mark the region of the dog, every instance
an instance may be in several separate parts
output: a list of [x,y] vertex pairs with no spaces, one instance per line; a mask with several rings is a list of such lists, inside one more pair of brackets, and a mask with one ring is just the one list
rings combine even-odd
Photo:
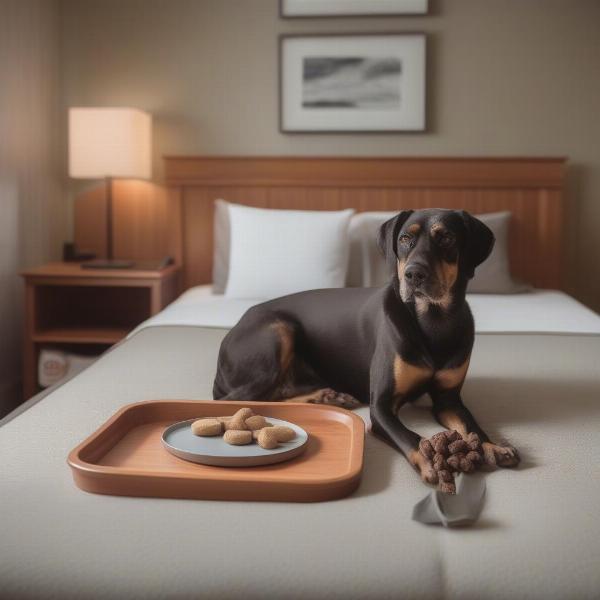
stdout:
[[383,288],[346,288],[306,291],[271,300],[250,308],[225,337],[220,348],[213,394],[215,399],[293,401],[331,404],[350,409],[369,403],[373,432],[404,454],[426,483],[437,483],[437,474],[431,462],[419,452],[420,436],[406,427],[396,416],[400,407],[426,393],[432,398],[432,414],[440,424],[465,436],[472,431],[481,438],[486,464],[514,468],[519,462],[519,455],[513,446],[494,444],[462,402],[461,391],[467,372],[474,340],[474,321],[465,297],[467,285],[475,270],[491,253],[495,240],[492,231],[482,222],[464,211],[444,209],[404,210],[381,226],[377,241],[389,267],[391,279]]

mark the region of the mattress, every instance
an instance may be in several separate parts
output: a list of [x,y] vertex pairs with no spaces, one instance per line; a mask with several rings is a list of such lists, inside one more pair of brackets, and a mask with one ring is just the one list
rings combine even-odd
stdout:
[[[480,522],[471,529],[447,530],[411,521],[412,506],[429,492],[403,457],[371,435],[366,435],[364,479],[356,492],[346,499],[319,504],[245,503],[113,497],[85,493],[75,487],[66,460],[68,452],[125,404],[150,399],[210,399],[218,348],[226,328],[164,326],[143,328],[80,374],[0,427],[0,454],[3,464],[0,486],[0,596],[10,598],[346,598],[529,598],[533,599],[596,598],[600,587],[600,481],[596,470],[600,459],[599,336],[563,334],[477,335],[470,373],[464,388],[465,401],[493,437],[509,439],[521,452],[524,462],[516,471],[502,470],[486,475],[487,497]],[[403,421],[426,436],[437,430],[425,403],[403,409]],[[357,411],[368,423],[368,408]]]
[[[467,298],[474,316],[477,333],[540,333],[563,334],[600,334],[600,318],[592,311],[565,293],[553,290],[536,290],[529,293],[504,295],[494,294],[469,294]],[[188,290],[162,312],[141,324],[138,330],[149,326],[170,325],[200,326],[207,327],[233,327],[248,308],[262,301],[261,299],[249,300],[231,299],[219,294],[213,294],[209,285],[195,287]]]

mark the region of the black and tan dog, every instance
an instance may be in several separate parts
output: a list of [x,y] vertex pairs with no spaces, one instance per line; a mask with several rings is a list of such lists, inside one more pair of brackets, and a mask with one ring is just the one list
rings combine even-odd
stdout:
[[373,432],[387,440],[404,454],[426,482],[436,483],[437,475],[431,463],[418,452],[420,436],[403,425],[396,416],[401,405],[427,392],[433,400],[433,413],[439,424],[462,433],[476,432],[482,440],[487,463],[508,467],[515,466],[520,458],[513,447],[493,444],[461,401],[461,390],[467,371],[474,339],[474,323],[465,295],[468,280],[473,277],[475,268],[487,258],[494,244],[494,235],[482,222],[463,211],[432,209],[417,211],[405,211],[383,224],[380,230],[379,243],[393,274],[390,284],[382,288],[349,288],[308,291],[280,298],[252,307],[222,341],[213,393],[215,399],[300,401],[332,404],[349,408],[369,402]]

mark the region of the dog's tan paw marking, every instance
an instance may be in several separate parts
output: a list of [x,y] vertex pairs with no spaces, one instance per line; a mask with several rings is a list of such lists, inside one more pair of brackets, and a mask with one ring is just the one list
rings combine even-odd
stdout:
[[438,484],[438,474],[430,460],[425,457],[418,451],[414,451],[409,457],[409,461],[416,469],[420,474],[421,478],[425,483],[434,484]]
[[515,448],[511,446],[502,446],[487,442],[482,443],[485,464],[492,467],[499,466],[497,467],[509,468],[517,466],[519,464],[520,460],[519,454]]
[[312,403],[319,404],[324,404],[349,409],[353,409],[361,406],[361,403],[355,398],[349,394],[338,392],[330,388],[324,388],[312,401]]

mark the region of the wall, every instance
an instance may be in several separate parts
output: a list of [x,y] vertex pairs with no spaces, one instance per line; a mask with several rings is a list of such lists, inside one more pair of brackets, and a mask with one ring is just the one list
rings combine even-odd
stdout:
[[[594,0],[433,0],[430,16],[362,19],[279,19],[277,0],[63,0],[65,105],[131,105],[149,110],[156,116],[155,149],[156,174],[159,178],[161,154],[416,155],[567,155],[572,161],[568,185],[572,218],[566,231],[569,239],[568,288],[582,300],[600,310],[600,236],[596,235],[600,219],[600,121],[597,110],[600,105],[600,35],[600,3]],[[429,32],[428,99],[429,130],[426,134],[366,135],[286,135],[278,133],[277,35],[285,32],[388,31],[419,30]]]
[[21,268],[59,258],[61,245],[67,234],[67,208],[63,176],[59,60],[59,4],[51,0],[0,0],[0,416],[20,401],[22,310],[22,283],[18,274]]

